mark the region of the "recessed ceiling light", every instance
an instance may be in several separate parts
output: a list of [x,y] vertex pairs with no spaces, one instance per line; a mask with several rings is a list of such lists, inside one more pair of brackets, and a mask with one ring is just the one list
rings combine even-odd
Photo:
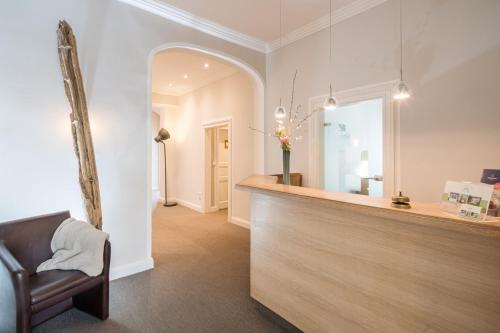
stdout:
[[188,77],[187,73],[186,75],[185,73],[183,77],[185,78],[183,79],[185,79],[189,78]]
[[168,86],[171,87],[174,85],[171,83],[169,83]]
[[204,68],[208,69],[210,65],[208,64],[210,63],[205,63],[204,66]]

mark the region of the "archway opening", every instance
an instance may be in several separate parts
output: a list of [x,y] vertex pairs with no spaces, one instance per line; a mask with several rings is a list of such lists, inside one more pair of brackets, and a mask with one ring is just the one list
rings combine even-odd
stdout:
[[[148,252],[152,254],[152,222],[154,208],[164,201],[170,199],[183,206],[202,213],[223,209],[227,206],[227,221],[249,228],[250,202],[248,194],[234,190],[234,185],[245,177],[255,173],[264,173],[264,138],[253,134],[248,130],[249,126],[263,128],[264,118],[264,81],[258,72],[243,61],[223,53],[192,45],[182,44],[168,44],[157,48],[151,52],[149,60],[148,83],[148,153],[148,200],[151,204],[148,208]],[[223,153],[226,146],[228,150],[228,166],[225,177],[223,163],[219,163],[216,170],[208,170],[214,161],[208,161],[211,147]],[[166,157],[152,139],[160,128],[166,128],[171,134],[171,140],[163,142],[167,144]],[[214,140],[222,139],[221,143],[212,141],[212,146],[207,145],[208,133],[215,133]],[[168,171],[166,188],[163,175],[165,164]],[[162,77],[157,71],[163,67],[167,69],[164,74],[170,77]],[[223,181],[227,182],[227,201],[224,197]],[[200,66],[195,70],[188,72],[194,66]],[[227,138],[222,140],[223,133],[227,133]],[[164,196],[167,188],[168,197]],[[212,156],[218,155],[214,150]],[[213,188],[220,189],[214,193]],[[186,59],[182,61],[183,54]]]

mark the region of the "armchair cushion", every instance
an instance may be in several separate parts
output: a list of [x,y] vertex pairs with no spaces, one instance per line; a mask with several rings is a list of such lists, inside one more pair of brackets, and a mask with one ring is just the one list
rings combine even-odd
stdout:
[[46,300],[54,296],[62,293],[84,283],[92,278],[83,273],[78,271],[69,271],[53,270],[51,271],[41,272],[31,276],[29,280],[31,301],[31,304],[35,304]]
[[70,298],[77,295],[83,291],[88,290],[103,283],[103,276],[94,277],[90,277],[83,273],[78,271],[69,271],[53,270],[55,271],[50,271],[38,273],[30,277],[30,285],[31,309],[33,313],[39,312],[68,298]]

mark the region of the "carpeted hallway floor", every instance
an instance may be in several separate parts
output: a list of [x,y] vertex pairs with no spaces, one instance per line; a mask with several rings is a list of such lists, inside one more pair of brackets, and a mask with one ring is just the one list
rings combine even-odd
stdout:
[[201,214],[183,207],[165,208],[160,206],[154,211],[153,222],[153,254],[156,269],[111,282],[110,301],[110,318],[103,322],[75,309],[69,311],[36,328],[33,332],[107,332],[218,332],[283,332],[280,328],[261,315],[256,309],[249,296],[249,233],[246,229],[227,223],[225,213]]

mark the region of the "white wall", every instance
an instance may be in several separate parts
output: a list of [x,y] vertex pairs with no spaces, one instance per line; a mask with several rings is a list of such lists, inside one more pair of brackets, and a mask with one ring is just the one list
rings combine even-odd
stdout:
[[[155,141],[152,148],[152,180],[152,204],[153,210],[159,201],[160,197],[159,178],[160,165],[159,164],[159,148]],[[151,137],[154,139],[158,134],[160,127],[160,122],[161,118],[159,113],[153,111],[152,116],[152,130]]]
[[[405,65],[407,81],[413,92],[413,98],[401,107],[401,188],[416,201],[438,201],[447,179],[479,181],[483,168],[500,168],[500,155],[497,147],[500,140],[500,93],[500,19],[500,1],[484,1],[456,0],[451,1],[421,0],[405,2]],[[344,90],[397,79],[399,75],[398,1],[390,0],[383,4],[334,26],[334,90]],[[268,55],[268,73],[266,126],[268,131],[274,126],[273,110],[282,94],[288,103],[291,78],[295,69],[299,70],[296,93],[297,102],[306,107],[309,97],[328,93],[328,30],[324,30]],[[297,144],[291,155],[291,170],[305,174],[307,183],[308,165],[308,148],[306,139]],[[271,138],[266,138],[266,173],[275,173],[281,171],[281,156],[278,144]],[[280,93],[278,86],[280,71],[284,76],[285,90]],[[307,139],[307,126],[302,131]]]
[[57,54],[56,33],[58,19],[65,19],[72,25],[78,41],[80,61],[86,90],[101,188],[104,230],[110,233],[113,246],[112,269],[114,276],[124,275],[151,266],[148,244],[148,213],[151,204],[148,198],[151,188],[148,173],[151,169],[148,148],[150,121],[148,93],[148,56],[153,49],[166,43],[179,42],[191,43],[232,55],[251,65],[264,76],[265,57],[258,53],[174,23],[114,0],[58,0],[36,1],[4,1],[0,13],[0,157],[0,221],[69,209],[78,219],[84,216],[80,195],[76,159],[73,152],[68,114],[69,106],[64,91]]
[[254,133],[247,128],[253,121],[256,110],[256,84],[250,76],[240,72],[229,77],[218,81],[180,97],[177,109],[162,110],[162,126],[168,129],[172,135],[172,142],[167,143],[172,164],[166,164],[169,168],[169,196],[188,204],[192,207],[202,208],[203,175],[204,169],[203,161],[202,128],[204,123],[228,117],[232,117],[233,177],[231,187],[233,188],[232,207],[232,216],[238,219],[249,221],[250,215],[250,207],[249,194],[234,189],[234,185],[245,178],[253,174],[254,162]]

